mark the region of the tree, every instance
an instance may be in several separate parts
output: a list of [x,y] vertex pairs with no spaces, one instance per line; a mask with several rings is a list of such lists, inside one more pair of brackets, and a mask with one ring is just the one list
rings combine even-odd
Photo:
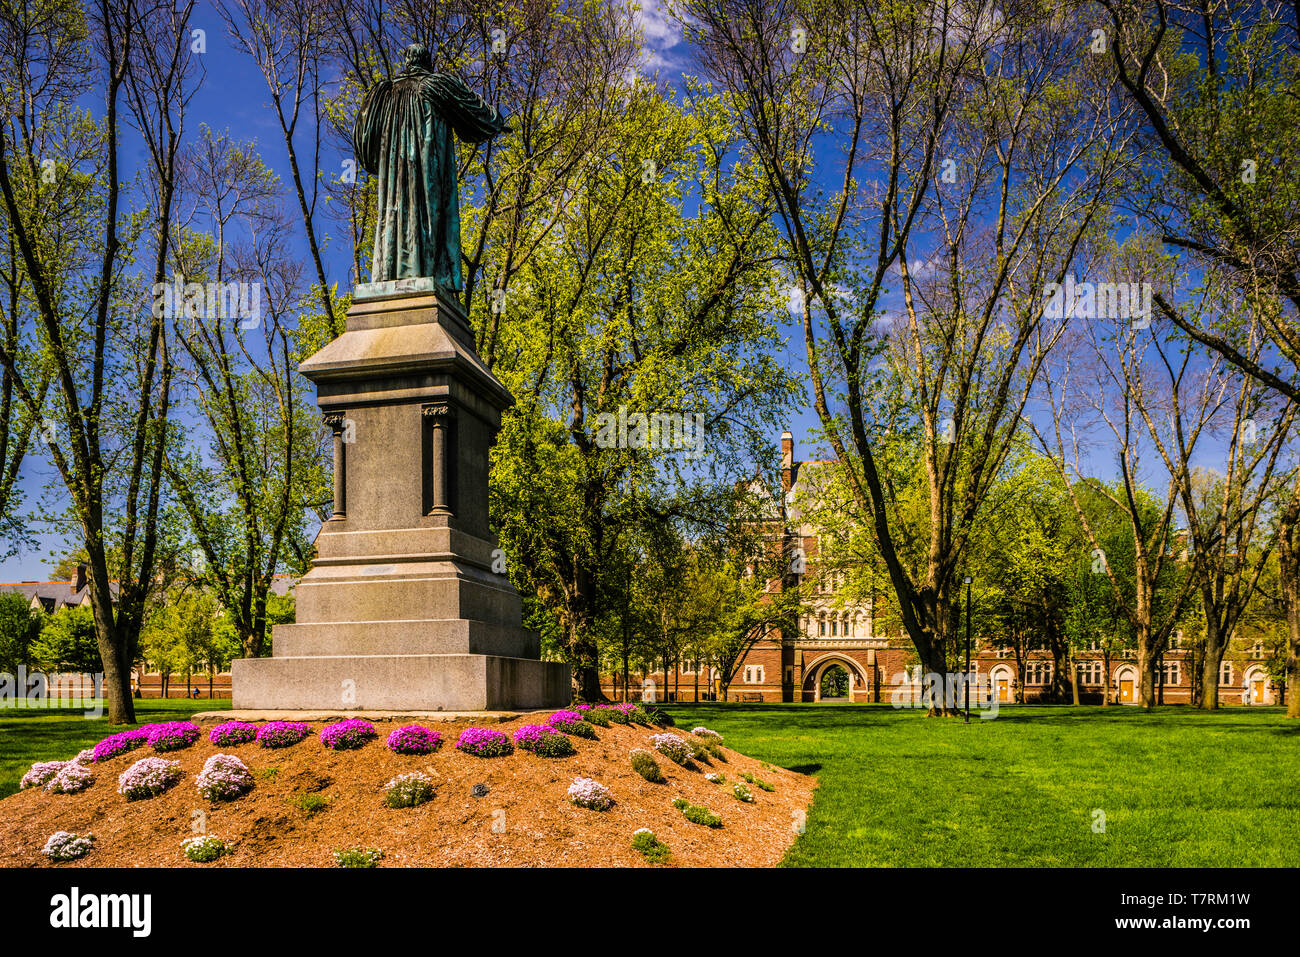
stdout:
[[[1109,195],[1124,136],[1092,66],[1062,39],[1068,27],[1030,6],[998,9],[980,2],[907,4],[788,2],[759,5],[729,0],[685,2],[683,17],[708,75],[739,102],[746,148],[760,163],[783,244],[781,258],[801,296],[801,321],[818,420],[852,491],[857,523],[871,529],[897,598],[902,623],[927,671],[943,675],[954,648],[952,599],[976,516],[1012,449],[1031,384],[1063,326],[1045,319],[1039,290],[1062,277]],[[923,554],[908,563],[900,540],[900,503],[879,455],[887,435],[903,429],[918,437],[929,527]],[[901,279],[901,302],[889,303],[885,283]],[[825,174],[826,156],[841,156],[840,168]]]
[[20,594],[12,592],[0,593],[0,673],[16,674],[19,667],[31,664],[34,660],[31,648],[43,628],[43,614],[32,610],[27,599]]
[[41,667],[50,672],[63,671],[86,673],[98,673],[104,670],[100,654],[95,615],[90,607],[82,605],[61,609],[47,619],[37,639],[30,647],[30,655]]

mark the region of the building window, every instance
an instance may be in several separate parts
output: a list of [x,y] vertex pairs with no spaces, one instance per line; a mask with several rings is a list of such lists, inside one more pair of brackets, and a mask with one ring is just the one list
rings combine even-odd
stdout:
[[833,637],[837,636],[837,619],[832,618],[830,622],[830,635]]
[[1221,664],[1220,679],[1220,683],[1224,685],[1231,685],[1233,682],[1233,664],[1229,661],[1223,661]]
[[1170,639],[1170,649],[1179,649],[1182,641],[1183,633],[1181,629]]
[[824,618],[819,618],[819,626],[818,635],[823,638],[826,634],[826,622]]
[[999,647],[996,651],[996,657],[1002,659],[1010,657],[1011,651],[1008,647]]
[[1179,662],[1175,660],[1173,661],[1165,661],[1163,664],[1163,683],[1166,685],[1173,685],[1175,686],[1180,684],[1180,673]]
[[1094,660],[1080,662],[1078,665],[1079,679],[1081,684],[1090,685],[1101,685],[1103,682],[1103,665],[1101,661]]
[[701,669],[701,663],[697,660],[687,660],[682,663],[680,670],[682,674],[690,674],[692,675],[699,674]]
[[1091,651],[1101,651],[1101,642],[1097,639],[1093,639],[1086,643],[1086,650]]
[[745,666],[744,675],[744,679],[745,683],[756,684],[764,683],[764,667],[760,665]]
[[1026,668],[1026,684],[1042,685],[1050,682],[1051,678],[1051,663],[1039,660],[1035,660],[1027,663]]
[[1261,639],[1253,643],[1251,651],[1251,656],[1256,659],[1262,659],[1264,656],[1263,643]]

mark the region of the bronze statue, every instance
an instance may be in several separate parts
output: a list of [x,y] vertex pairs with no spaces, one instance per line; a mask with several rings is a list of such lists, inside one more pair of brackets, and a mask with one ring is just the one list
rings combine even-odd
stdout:
[[503,116],[452,75],[432,71],[429,51],[417,42],[406,48],[403,68],[391,79],[380,80],[367,92],[353,128],[353,146],[362,169],[377,177],[377,216],[371,282],[428,276],[444,289],[459,291],[462,287],[456,152],[452,134],[468,142],[481,142],[508,128]]

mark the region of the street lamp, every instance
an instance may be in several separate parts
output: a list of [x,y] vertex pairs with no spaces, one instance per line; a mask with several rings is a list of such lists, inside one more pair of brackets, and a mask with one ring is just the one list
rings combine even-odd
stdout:
[[970,723],[970,681],[971,659],[971,620],[970,613],[972,576],[966,576],[963,581],[967,588],[966,613],[966,673],[964,682],[966,707],[964,721],[965,725]]

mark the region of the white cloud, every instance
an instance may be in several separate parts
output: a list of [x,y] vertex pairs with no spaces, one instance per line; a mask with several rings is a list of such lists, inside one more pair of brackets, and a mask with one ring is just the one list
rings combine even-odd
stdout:
[[659,0],[641,0],[633,15],[642,39],[641,68],[647,70],[670,67],[673,58],[670,51],[681,43],[683,38],[679,24],[672,20]]

